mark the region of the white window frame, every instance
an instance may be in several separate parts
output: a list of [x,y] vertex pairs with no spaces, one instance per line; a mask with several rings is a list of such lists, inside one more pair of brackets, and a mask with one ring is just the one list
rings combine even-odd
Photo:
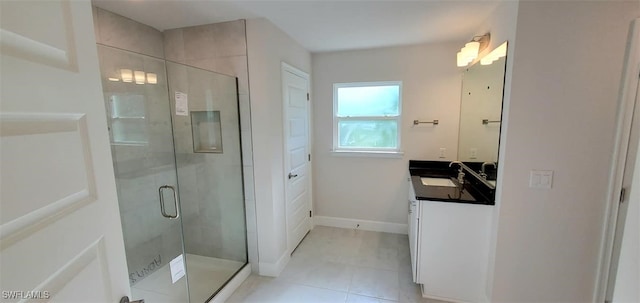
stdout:
[[[352,155],[365,154],[377,156],[402,156],[401,146],[402,96],[402,81],[380,81],[378,82],[360,82],[338,83],[333,83],[333,152],[337,155]],[[366,87],[369,86],[399,86],[398,115],[374,116],[344,117],[338,117],[338,89],[348,87]],[[359,120],[395,120],[397,123],[397,141],[396,148],[371,148],[343,147],[339,147],[339,128],[338,126],[340,121],[357,121]]]

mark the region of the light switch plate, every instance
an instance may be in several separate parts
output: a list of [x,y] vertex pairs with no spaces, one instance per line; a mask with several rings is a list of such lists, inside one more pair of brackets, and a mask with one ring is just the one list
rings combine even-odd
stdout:
[[470,159],[477,159],[478,149],[476,148],[471,148],[470,151]]
[[531,170],[530,173],[530,181],[529,188],[551,189],[553,182],[553,171],[549,170]]
[[446,158],[446,148],[440,148],[439,151],[439,158]]

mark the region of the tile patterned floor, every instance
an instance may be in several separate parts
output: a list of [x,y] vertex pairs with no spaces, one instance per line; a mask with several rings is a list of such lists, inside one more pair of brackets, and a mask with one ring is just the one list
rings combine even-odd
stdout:
[[226,302],[233,303],[267,302],[280,303],[313,303],[318,302],[347,303],[394,302],[410,303],[447,303],[442,301],[422,299],[419,287],[412,282],[408,238],[404,235],[316,226],[307,236],[292,256],[290,261],[279,277],[274,278],[251,275]]

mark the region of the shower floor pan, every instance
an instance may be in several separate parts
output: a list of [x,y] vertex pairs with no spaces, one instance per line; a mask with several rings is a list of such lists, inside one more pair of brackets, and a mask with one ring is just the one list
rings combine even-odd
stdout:
[[188,278],[190,293],[190,302],[195,303],[204,302],[245,264],[243,262],[221,259],[190,254],[186,254],[187,270],[187,277],[182,278],[174,284],[172,284],[169,264],[167,264],[144,279],[131,287],[133,300],[144,299],[148,303],[184,303],[186,296],[183,279]]

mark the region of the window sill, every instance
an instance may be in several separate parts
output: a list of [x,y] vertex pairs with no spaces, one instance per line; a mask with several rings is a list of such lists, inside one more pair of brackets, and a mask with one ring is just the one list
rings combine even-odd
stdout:
[[341,150],[332,150],[331,153],[333,156],[348,157],[364,157],[387,158],[399,158],[397,159],[403,158],[405,152],[399,151],[363,151]]

